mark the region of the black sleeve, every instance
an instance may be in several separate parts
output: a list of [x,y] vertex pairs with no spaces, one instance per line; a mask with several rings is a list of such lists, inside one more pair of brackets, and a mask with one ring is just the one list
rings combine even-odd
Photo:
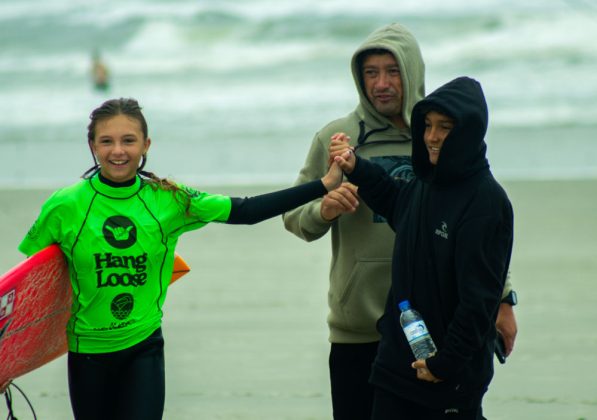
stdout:
[[328,192],[320,179],[311,182],[282,190],[252,197],[239,198],[235,197],[231,197],[231,211],[226,224],[255,224],[293,209],[317,198],[321,197]]
[[396,181],[379,165],[366,159],[356,156],[356,162],[353,172],[347,176],[347,179],[359,187],[359,195],[369,207],[373,211],[386,219],[391,227],[395,228],[394,218],[395,216],[395,209],[401,189],[402,182]]

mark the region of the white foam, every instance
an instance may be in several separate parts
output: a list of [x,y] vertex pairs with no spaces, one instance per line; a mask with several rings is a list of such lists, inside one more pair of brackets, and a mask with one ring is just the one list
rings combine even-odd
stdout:
[[[597,9],[584,2],[529,0],[450,0],[375,0],[347,3],[343,0],[311,0],[288,2],[273,0],[222,0],[215,2],[188,0],[3,0],[0,4],[0,23],[19,30],[0,42],[0,152],[5,154],[0,180],[40,183],[53,168],[34,173],[51,156],[54,165],[74,150],[82,150],[82,161],[60,163],[55,176],[68,183],[85,169],[86,151],[81,148],[89,112],[108,97],[130,96],[139,99],[150,122],[150,132],[180,150],[201,151],[207,157],[206,172],[198,172],[196,160],[180,163],[179,155],[158,154],[151,160],[161,172],[173,170],[188,179],[205,181],[210,175],[218,182],[258,182],[272,177],[295,176],[307,151],[292,149],[298,145],[306,149],[315,130],[333,118],[341,117],[354,108],[357,99],[349,67],[351,53],[371,29],[393,20],[407,24],[419,39],[426,62],[428,92],[452,78],[465,74],[477,78],[483,85],[489,105],[491,127],[534,129],[550,127],[591,126],[597,121],[597,50],[590,41],[597,36]],[[559,158],[537,142],[531,146],[537,158],[536,164],[512,160],[512,151],[498,149],[494,168],[515,177],[543,177],[561,171],[550,163]],[[113,76],[109,92],[93,92],[90,77],[90,51],[98,43]],[[566,174],[590,177],[592,164],[572,159],[566,163]],[[292,152],[292,158],[270,157],[272,143]],[[34,168],[26,175],[16,164],[15,153]],[[76,31],[73,35],[47,33],[62,27]],[[242,162],[249,156],[265,160],[258,166]],[[593,139],[581,138],[575,148],[582,149]],[[232,166],[226,160],[233,152],[241,155]],[[49,147],[54,140],[66,136],[62,145]],[[105,33],[104,43],[94,42]],[[526,156],[527,148],[516,152]],[[521,145],[507,143],[510,149]]]

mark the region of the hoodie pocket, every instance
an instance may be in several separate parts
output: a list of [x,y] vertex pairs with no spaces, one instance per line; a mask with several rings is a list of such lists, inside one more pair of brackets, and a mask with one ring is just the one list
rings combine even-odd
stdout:
[[383,313],[387,296],[391,282],[390,275],[391,260],[387,258],[364,258],[357,261],[339,297],[339,303],[346,318],[352,325],[361,325],[365,328],[369,328],[376,323]]

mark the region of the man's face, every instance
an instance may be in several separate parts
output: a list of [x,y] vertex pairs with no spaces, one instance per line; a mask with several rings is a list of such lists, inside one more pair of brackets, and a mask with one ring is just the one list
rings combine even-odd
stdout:
[[384,54],[373,54],[368,56],[364,61],[362,67],[362,72],[365,92],[368,98],[371,103],[379,113],[387,117],[399,127],[406,127],[401,115],[403,98],[403,90],[400,69],[393,54],[388,53]]

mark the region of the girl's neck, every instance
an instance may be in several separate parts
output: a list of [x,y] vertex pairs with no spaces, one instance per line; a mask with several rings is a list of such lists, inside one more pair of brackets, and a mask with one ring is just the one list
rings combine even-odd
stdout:
[[100,171],[99,176],[99,180],[103,183],[112,187],[118,188],[123,187],[127,187],[131,186],[135,183],[136,177],[134,177],[128,180],[121,182],[116,182],[108,179],[103,176]]

